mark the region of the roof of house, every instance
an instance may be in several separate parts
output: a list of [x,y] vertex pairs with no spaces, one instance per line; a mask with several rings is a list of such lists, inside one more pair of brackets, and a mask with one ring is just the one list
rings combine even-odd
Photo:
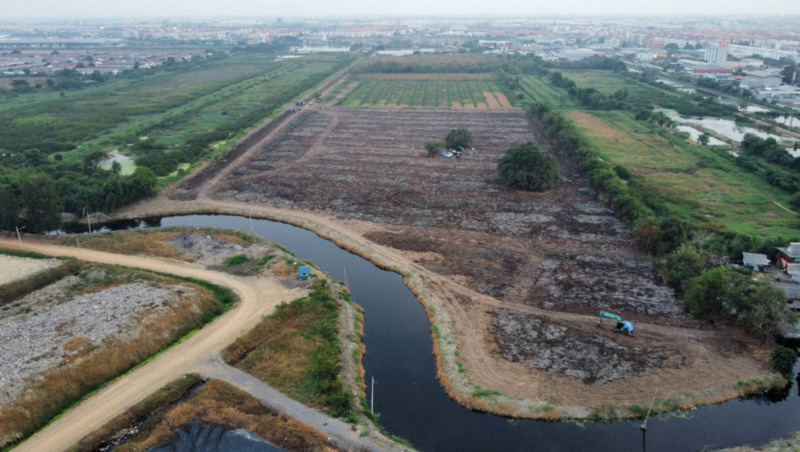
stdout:
[[788,263],[786,269],[787,273],[796,273],[800,276],[800,263]]
[[746,266],[766,266],[770,265],[770,262],[766,255],[762,254],[753,253],[749,253],[743,252],[743,264]]
[[800,243],[794,242],[789,244],[786,248],[778,248],[780,251],[790,257],[800,257]]

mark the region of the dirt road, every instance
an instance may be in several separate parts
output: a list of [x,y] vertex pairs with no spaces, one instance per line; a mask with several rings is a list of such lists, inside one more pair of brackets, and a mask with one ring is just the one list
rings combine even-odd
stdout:
[[[67,449],[84,437],[174,379],[187,373],[196,372],[214,377],[235,374],[217,358],[222,349],[256,324],[262,316],[271,313],[279,303],[302,297],[306,292],[298,289],[289,290],[273,281],[251,278],[246,279],[207,270],[198,265],[141,256],[118,255],[97,251],[58,246],[27,240],[25,244],[27,250],[50,255],[80,257],[85,261],[141,268],[148,270],[201,279],[232,289],[240,297],[240,302],[231,310],[193,336],[163,353],[147,364],[118,379],[76,407],[17,447],[17,451],[55,451]],[[293,406],[292,416],[338,438],[349,438],[344,443],[359,442],[345,427],[337,427],[335,420],[283,397],[278,406]],[[0,248],[14,249],[18,246],[15,241],[0,238]],[[262,398],[268,402],[277,392],[265,397],[262,390]],[[230,382],[242,386],[240,378]],[[363,447],[374,448],[368,443]]]

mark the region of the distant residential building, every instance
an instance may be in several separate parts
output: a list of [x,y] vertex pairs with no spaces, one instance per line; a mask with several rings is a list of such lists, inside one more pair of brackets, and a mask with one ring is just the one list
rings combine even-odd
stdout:
[[732,44],[728,46],[728,52],[732,55],[740,58],[749,57],[753,55],[758,55],[762,58],[774,58],[772,59],[789,58],[796,62],[799,60],[797,51],[786,50],[764,47],[756,47],[736,45]]
[[705,49],[705,53],[704,58],[705,61],[711,63],[726,62],[728,53],[729,44],[724,43],[714,47],[709,47]]

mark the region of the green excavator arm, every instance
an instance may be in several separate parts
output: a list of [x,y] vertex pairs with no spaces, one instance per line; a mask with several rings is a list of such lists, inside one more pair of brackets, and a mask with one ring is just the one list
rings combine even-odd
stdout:
[[599,316],[601,325],[603,323],[603,319],[606,318],[613,319],[620,323],[624,320],[618,315],[611,313],[603,311],[600,311]]

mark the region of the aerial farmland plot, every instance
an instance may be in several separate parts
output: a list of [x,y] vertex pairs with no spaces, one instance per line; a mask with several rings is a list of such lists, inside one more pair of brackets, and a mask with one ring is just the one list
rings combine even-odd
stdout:
[[432,73],[380,74],[364,74],[355,78],[357,85],[337,105],[351,107],[406,108],[411,107],[420,108],[485,109],[510,109],[514,108],[495,81],[492,74],[454,74]]
[[[250,158],[225,177],[217,187],[215,198],[258,203],[333,214],[373,242],[393,248],[429,270],[491,298],[479,299],[425,278],[419,283],[434,290],[453,320],[453,336],[474,385],[491,388],[504,384],[491,369],[500,368],[520,382],[504,392],[515,397],[536,398],[530,388],[557,394],[568,380],[571,389],[559,403],[568,406],[572,399],[604,404],[615,398],[614,385],[625,383],[630,403],[648,402],[654,384],[665,385],[674,372],[699,375],[697,388],[673,387],[670,394],[702,389],[702,381],[722,381],[735,363],[727,362],[719,366],[692,365],[725,355],[717,349],[728,347],[725,341],[687,342],[683,327],[648,335],[647,347],[630,348],[622,339],[570,315],[597,314],[599,309],[622,313],[627,319],[681,327],[693,325],[672,289],[657,280],[654,260],[634,249],[631,230],[604,205],[571,160],[554,152],[561,165],[562,179],[554,189],[544,193],[513,191],[500,184],[496,164],[509,148],[531,141],[552,153],[541,127],[520,110],[469,110],[422,108],[344,108],[328,106],[304,110],[277,134],[259,145]],[[428,157],[423,142],[440,139],[452,128],[467,128],[474,134],[475,146],[460,158]],[[552,357],[537,356],[537,350],[548,350],[543,336],[529,335],[524,325],[536,323],[557,332],[565,343],[591,344],[591,352],[568,346]],[[558,376],[569,368],[583,373]],[[582,354],[596,352],[596,357],[586,361]],[[387,80],[379,83],[409,83],[413,81]],[[584,382],[574,387],[575,375]],[[413,80],[430,84],[435,80]]]

